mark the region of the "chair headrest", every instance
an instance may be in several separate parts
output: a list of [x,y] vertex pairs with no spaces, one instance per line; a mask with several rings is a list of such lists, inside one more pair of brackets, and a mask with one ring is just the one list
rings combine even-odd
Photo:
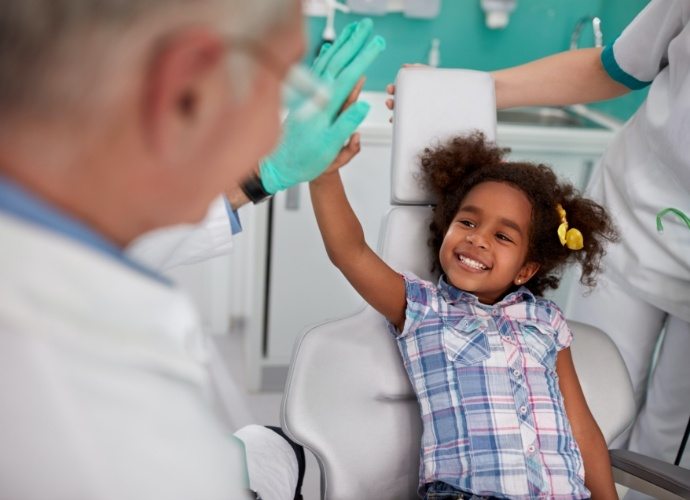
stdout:
[[436,69],[425,67],[408,67],[400,70],[396,79],[395,110],[393,133],[391,203],[404,205],[433,203],[433,197],[419,185],[419,156],[426,147],[443,142],[454,136],[467,134],[475,130],[483,131],[488,140],[495,141],[496,133],[496,114],[494,81],[488,73],[470,70],[448,69]]

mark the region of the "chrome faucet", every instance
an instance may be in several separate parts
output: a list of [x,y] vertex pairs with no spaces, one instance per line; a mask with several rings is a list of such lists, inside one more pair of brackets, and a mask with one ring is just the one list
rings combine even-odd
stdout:
[[588,15],[579,19],[575,26],[571,35],[570,44],[570,50],[574,50],[578,48],[578,41],[585,25],[591,20],[594,39],[594,47],[602,47],[603,43],[603,38],[601,28],[601,21],[599,17]]

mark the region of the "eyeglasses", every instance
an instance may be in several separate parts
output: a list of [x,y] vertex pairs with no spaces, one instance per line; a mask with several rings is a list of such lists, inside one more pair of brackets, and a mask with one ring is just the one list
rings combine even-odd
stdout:
[[274,75],[283,85],[283,101],[292,118],[303,121],[326,109],[331,97],[331,88],[318,80],[315,76],[302,66],[295,64],[287,67],[269,50],[258,42],[244,38],[235,38],[229,40],[235,50],[243,50],[250,54]]

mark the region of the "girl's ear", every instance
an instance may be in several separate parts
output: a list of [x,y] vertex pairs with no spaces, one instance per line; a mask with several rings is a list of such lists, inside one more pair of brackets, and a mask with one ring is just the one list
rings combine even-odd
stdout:
[[533,277],[538,271],[540,267],[539,263],[533,262],[526,262],[522,267],[515,277],[513,281],[515,285],[523,285]]

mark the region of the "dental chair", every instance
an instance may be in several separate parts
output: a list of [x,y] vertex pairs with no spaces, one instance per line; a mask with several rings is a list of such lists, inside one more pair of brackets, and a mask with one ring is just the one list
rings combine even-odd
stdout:
[[[421,421],[417,401],[409,382],[395,342],[388,331],[383,317],[367,305],[362,311],[348,318],[325,323],[307,331],[296,345],[284,394],[282,408],[282,425],[287,434],[314,454],[321,469],[321,498],[329,500],[400,500],[417,498]],[[432,198],[418,185],[417,158],[425,146],[452,136],[480,129],[491,140],[495,140],[496,121],[494,85],[489,74],[464,70],[432,70],[424,68],[405,68],[399,73],[397,81],[392,163],[391,205],[380,234],[379,255],[395,269],[411,271],[424,279],[437,280],[430,272],[430,253],[427,244]],[[627,429],[633,421],[635,409],[631,384],[617,348],[602,331],[582,323],[568,322],[575,336],[571,349],[582,387],[590,407],[608,443]],[[690,498],[690,479],[681,469],[662,463],[641,463],[637,454],[615,450],[612,455],[617,480],[636,487],[645,479],[656,485],[651,494],[658,498]],[[649,465],[658,467],[649,472]]]

